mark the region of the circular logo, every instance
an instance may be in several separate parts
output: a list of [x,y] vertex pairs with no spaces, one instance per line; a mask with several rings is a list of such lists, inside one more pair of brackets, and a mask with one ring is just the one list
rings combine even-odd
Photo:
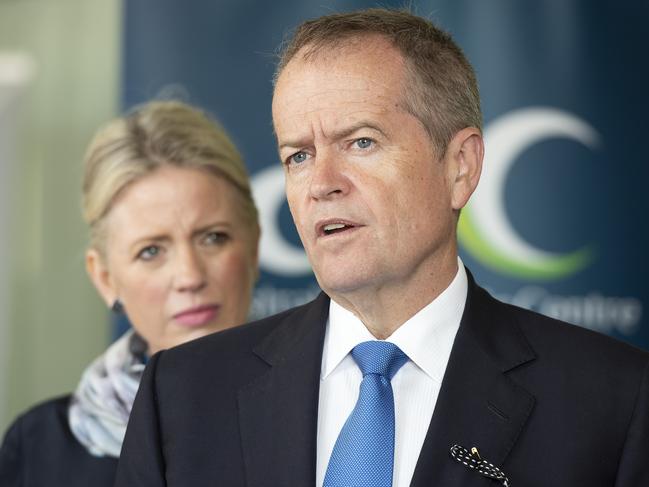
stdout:
[[285,181],[282,166],[273,165],[255,174],[252,179],[252,188],[253,196],[258,207],[261,232],[259,256],[260,267],[265,270],[280,275],[292,277],[301,276],[311,273],[311,267],[303,248],[295,246],[286,240],[280,231],[279,222],[280,209],[286,200],[285,193]]
[[600,137],[589,124],[569,113],[552,108],[527,108],[508,113],[489,124],[484,133],[486,152],[480,182],[468,205],[462,211],[458,228],[459,239],[464,249],[485,266],[507,275],[537,280],[561,278],[581,270],[592,260],[593,250],[589,245],[564,254],[548,252],[535,247],[520,237],[507,218],[504,201],[504,187],[507,174],[519,156],[531,146],[543,140],[555,138],[568,138],[576,141],[591,149],[597,146]]

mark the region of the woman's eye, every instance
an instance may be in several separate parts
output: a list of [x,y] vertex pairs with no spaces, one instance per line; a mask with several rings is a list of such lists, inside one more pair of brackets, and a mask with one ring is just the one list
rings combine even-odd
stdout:
[[205,236],[204,242],[209,245],[219,245],[224,243],[228,241],[230,237],[227,233],[223,232],[210,232]]
[[288,162],[290,164],[300,164],[305,161],[308,157],[308,153],[301,151],[294,154],[289,157]]
[[362,149],[366,149],[372,146],[373,142],[374,142],[372,139],[368,138],[360,138],[355,140],[355,144],[358,148]]
[[159,254],[161,250],[159,246],[155,245],[151,245],[144,248],[138,253],[137,258],[145,261],[149,261],[155,258]]

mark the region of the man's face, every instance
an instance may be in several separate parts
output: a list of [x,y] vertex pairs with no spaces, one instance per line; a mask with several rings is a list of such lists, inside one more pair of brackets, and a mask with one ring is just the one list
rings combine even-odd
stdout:
[[381,37],[366,37],[334,52],[319,54],[305,61],[300,53],[290,61],[279,77],[273,98],[273,117],[280,153],[285,168],[287,200],[295,223],[321,288],[330,294],[376,291],[433,279],[440,264],[456,263],[455,214],[452,202],[452,177],[445,161],[436,154],[428,134],[419,120],[405,111],[402,101],[406,87],[404,62],[399,52]]

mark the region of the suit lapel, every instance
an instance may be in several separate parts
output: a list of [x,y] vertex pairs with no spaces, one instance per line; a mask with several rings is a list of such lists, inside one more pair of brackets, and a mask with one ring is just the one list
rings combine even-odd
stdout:
[[[449,487],[488,486],[490,481],[452,459],[448,451],[455,443],[468,448],[477,447],[482,457],[498,466],[503,464],[516,441],[533,408],[535,398],[508,378],[507,372],[534,359],[535,355],[505,305],[500,304],[477,286],[469,273],[469,292],[461,325],[455,340],[436,406],[411,484],[415,487],[438,485]],[[268,367],[267,372],[238,392],[238,405],[242,447],[248,487],[264,485],[315,485],[315,477],[319,382],[322,352],[329,301],[322,293],[315,301],[287,314],[272,333],[261,342],[254,352]]]
[[477,447],[482,457],[497,466],[501,466],[509,453],[533,408],[534,400],[532,395],[515,384],[507,375],[508,371],[534,359],[534,353],[504,305],[498,303],[483,290],[477,286],[469,273],[469,291],[462,321],[456,337],[433,416],[417,465],[411,485],[417,487],[440,485],[447,487],[494,485],[486,478],[451,458],[449,450],[456,443],[466,448]]
[[317,411],[322,352],[329,300],[323,293],[315,301],[288,313],[274,331],[254,349],[254,353],[268,365],[268,371],[252,383],[241,389],[238,394],[238,405],[242,447],[248,487],[263,485],[315,485]]

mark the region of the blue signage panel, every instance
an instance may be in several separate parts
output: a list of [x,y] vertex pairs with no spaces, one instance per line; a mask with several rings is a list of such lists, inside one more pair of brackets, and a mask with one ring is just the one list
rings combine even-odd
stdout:
[[[531,2],[459,0],[412,2],[414,12],[429,17],[454,35],[476,69],[482,94],[485,125],[486,155],[483,176],[478,190],[462,214],[459,230],[462,257],[480,283],[501,299],[615,336],[649,350],[648,287],[643,281],[648,271],[649,232],[647,228],[649,161],[644,149],[649,108],[649,68],[647,61],[649,5],[643,2],[582,2],[574,0]],[[286,33],[305,19],[337,11],[375,6],[375,2],[349,1],[330,2],[327,7],[316,1],[230,1],[126,0],[124,16],[123,108],[157,97],[177,97],[206,108],[224,124],[243,153],[249,167],[262,222],[261,272],[251,315],[265,316],[310,299],[319,291],[293,226],[283,193],[283,177],[271,125],[272,78],[276,51]],[[399,7],[403,2],[380,2]]]

